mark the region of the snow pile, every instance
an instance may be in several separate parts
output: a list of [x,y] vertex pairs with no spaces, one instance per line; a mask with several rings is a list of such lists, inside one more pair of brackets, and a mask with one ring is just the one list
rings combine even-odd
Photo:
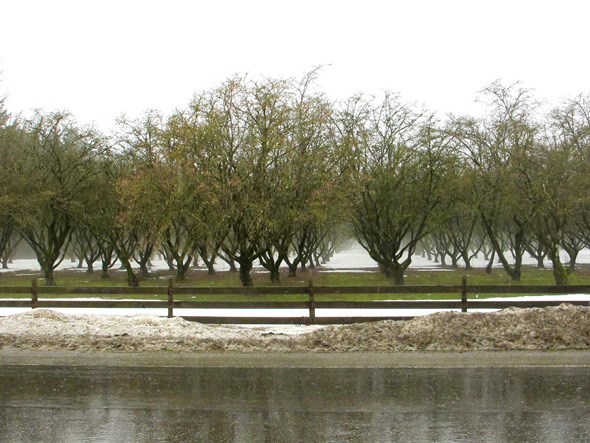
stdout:
[[137,315],[128,317],[95,315],[69,315],[46,309],[38,309],[0,319],[0,348],[5,347],[28,349],[110,350],[128,351],[179,350],[239,350],[245,347],[255,350],[263,350],[271,346],[280,347],[279,342],[288,336],[279,336],[274,340],[268,340],[266,335],[260,331],[226,327],[209,326],[184,320],[178,316],[171,319],[149,315]]
[[128,352],[151,351],[222,351],[226,350],[287,352],[292,351],[402,351],[529,350],[590,349],[590,308],[562,304],[558,307],[523,309],[512,308],[492,313],[470,313],[444,312],[418,317],[409,321],[383,321],[312,329],[306,333],[292,334],[280,332],[280,328],[248,328],[211,326],[186,321],[178,317],[171,319],[145,315],[127,317],[115,316],[69,315],[43,309],[32,310],[26,313],[0,318],[0,348],[94,350],[114,350]]

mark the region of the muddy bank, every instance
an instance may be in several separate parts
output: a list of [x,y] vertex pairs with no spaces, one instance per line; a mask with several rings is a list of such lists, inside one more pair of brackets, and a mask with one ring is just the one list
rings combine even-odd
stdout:
[[352,325],[327,327],[306,332],[304,327],[296,333],[284,332],[278,329],[211,326],[186,321],[180,318],[169,319],[143,315],[129,317],[113,316],[69,315],[42,309],[0,318],[0,349],[44,350],[111,351],[131,353],[159,351],[189,352],[198,351],[283,352],[390,352],[413,351],[473,351],[590,349],[590,308],[567,305],[557,307],[526,309],[512,308],[492,313],[464,313],[450,312],[438,313],[401,322],[385,321]]

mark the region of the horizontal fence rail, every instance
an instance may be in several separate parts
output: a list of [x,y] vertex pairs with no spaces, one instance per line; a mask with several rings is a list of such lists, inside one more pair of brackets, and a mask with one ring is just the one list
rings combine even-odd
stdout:
[[[31,294],[30,299],[0,299],[0,308],[100,308],[167,309],[168,318],[174,317],[174,310],[193,309],[302,309],[307,310],[307,316],[277,317],[188,316],[180,315],[184,319],[212,324],[340,324],[384,320],[407,320],[415,316],[384,315],[366,316],[316,317],[316,309],[362,310],[367,309],[380,311],[409,309],[416,310],[460,310],[467,313],[469,309],[504,309],[510,307],[524,308],[557,306],[563,303],[585,306],[590,306],[589,301],[573,300],[541,300],[537,301],[469,299],[467,295],[492,294],[543,294],[547,295],[590,294],[590,285],[563,286],[547,285],[468,285],[465,277],[460,285],[368,286],[334,287],[330,286],[315,286],[310,282],[309,286],[287,287],[175,287],[170,279],[168,286],[150,287],[40,287],[34,279],[30,287],[0,287],[0,295],[16,294]],[[347,295],[352,294],[458,294],[458,300],[386,300],[364,301],[326,301],[316,300],[315,295]],[[232,295],[251,297],[259,295],[306,295],[306,301],[224,301],[174,300],[175,295],[205,296]],[[76,300],[45,298],[40,300],[39,295],[59,296],[73,294],[82,296],[95,295],[133,296],[140,295],[165,296],[167,300],[124,300],[98,299]]]

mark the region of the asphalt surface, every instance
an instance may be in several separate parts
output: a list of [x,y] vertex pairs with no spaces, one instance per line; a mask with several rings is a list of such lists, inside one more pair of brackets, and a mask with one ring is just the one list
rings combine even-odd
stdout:
[[208,352],[203,353],[171,352],[151,352],[135,353],[60,351],[0,349],[0,366],[72,366],[135,367],[182,367],[307,368],[466,368],[493,367],[497,368],[526,367],[590,367],[590,351],[505,351],[483,352],[420,352],[381,353],[361,352],[339,353],[270,353]]

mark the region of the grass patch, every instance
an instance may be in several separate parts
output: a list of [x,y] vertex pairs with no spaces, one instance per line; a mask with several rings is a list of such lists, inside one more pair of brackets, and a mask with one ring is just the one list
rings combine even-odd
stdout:
[[[255,295],[251,296],[237,295],[175,295],[175,300],[226,301],[305,301],[307,297],[302,290],[312,281],[315,286],[388,286],[393,284],[377,268],[360,272],[339,272],[317,268],[312,270],[299,271],[297,277],[289,278],[286,271],[282,272],[280,285],[271,283],[267,272],[253,272],[254,287],[276,287],[278,292],[283,286],[301,286],[302,295]],[[538,269],[534,267],[524,267],[521,282],[512,282],[502,269],[494,269],[491,274],[486,274],[484,269],[475,268],[470,270],[445,268],[435,268],[439,270],[409,269],[406,274],[406,285],[459,285],[463,276],[467,276],[468,284],[476,285],[554,285],[551,269]],[[112,270],[110,279],[103,279],[100,272],[88,273],[78,270],[55,271],[55,277],[58,285],[66,287],[127,287],[126,275],[124,271]],[[192,269],[187,274],[185,281],[173,281],[176,287],[241,287],[237,272],[222,271],[210,276],[206,270]],[[399,299],[458,299],[460,294],[342,294],[326,295],[318,294],[315,300],[322,301],[338,300],[353,301]],[[42,273],[4,271],[0,276],[0,288],[9,286],[30,287],[33,279],[38,277],[39,287],[43,286]],[[156,271],[149,278],[140,280],[141,287],[167,287],[169,279],[175,277],[174,271]],[[579,265],[576,272],[570,276],[570,284],[575,285],[590,284],[590,264]],[[128,295],[102,295],[100,297],[118,299],[165,299],[165,295]],[[63,294],[42,295],[42,298],[55,298],[94,297],[89,295]],[[1,293],[0,298],[30,298],[30,294],[17,294]],[[523,295],[522,294],[481,294],[479,298],[498,296]],[[468,294],[472,299],[476,294]]]

